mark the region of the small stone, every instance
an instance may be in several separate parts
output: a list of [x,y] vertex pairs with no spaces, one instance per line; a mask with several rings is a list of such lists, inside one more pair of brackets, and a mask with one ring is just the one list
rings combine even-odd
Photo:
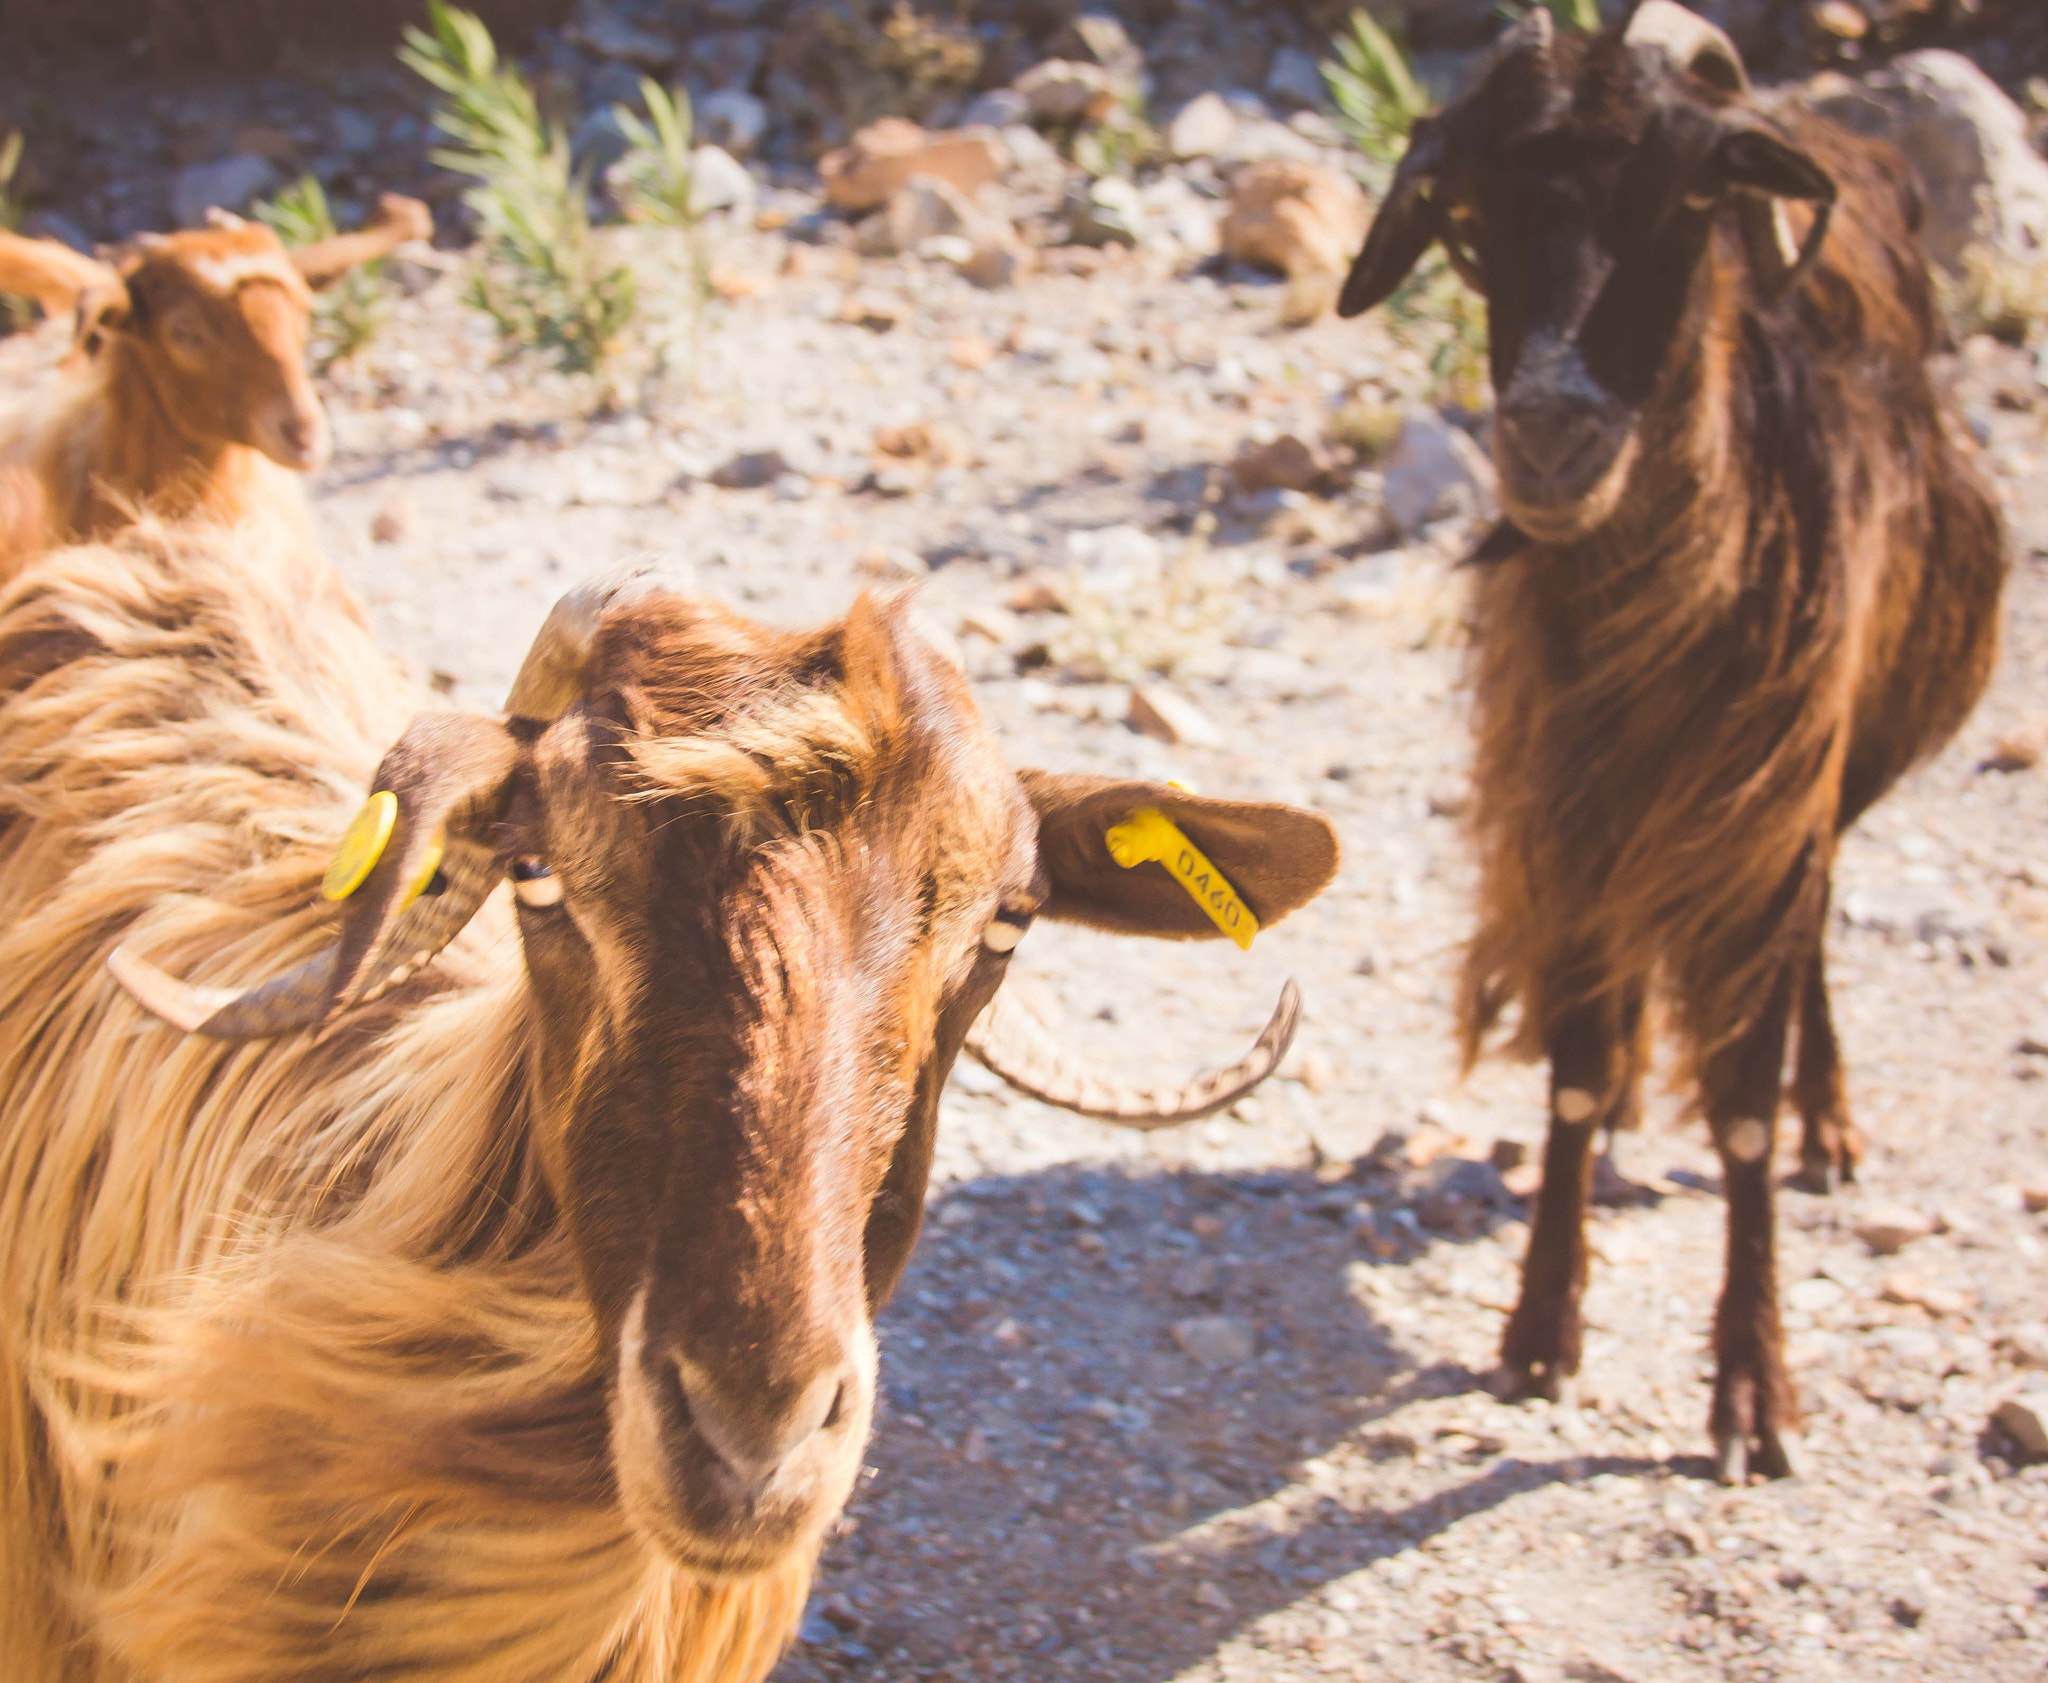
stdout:
[[1161,684],[1139,684],[1132,687],[1127,721],[1133,728],[1168,744],[1201,747],[1220,747],[1224,740],[1221,731],[1196,704]]
[[1881,1290],[1883,1300],[1890,1303],[1920,1307],[1938,1316],[1967,1317],[1974,1305],[1966,1294],[1931,1283],[1909,1273],[1895,1272],[1885,1276]]
[[1329,466],[1312,446],[1293,433],[1284,433],[1264,443],[1246,443],[1231,463],[1230,472],[1239,490],[1250,493],[1273,489],[1309,491],[1324,478]]
[[1214,156],[1226,148],[1238,127],[1238,118],[1219,93],[1208,91],[1199,95],[1183,107],[1168,126],[1167,137],[1168,149],[1176,159],[1183,161]]
[[1885,1256],[1894,1254],[1911,1243],[1935,1232],[1934,1220],[1921,1212],[1901,1206],[1874,1206],[1864,1211],[1857,1219],[1854,1228],[1856,1234],[1876,1255]]
[[370,529],[371,540],[378,544],[395,544],[403,540],[411,526],[415,512],[409,499],[402,496],[393,496],[383,503],[372,518]]
[[903,118],[885,117],[859,131],[849,146],[824,155],[818,166],[829,203],[842,210],[861,212],[879,208],[915,176],[936,177],[968,196],[999,177],[1010,163],[1002,138],[992,130],[976,129],[930,132]]
[[902,323],[906,314],[902,306],[890,300],[854,295],[849,295],[841,304],[835,318],[843,324],[859,326],[869,331],[878,333],[891,331]]
[[981,636],[1001,648],[1020,640],[1021,629],[1014,617],[1004,609],[990,606],[968,609],[959,619],[958,628],[960,634]]
[[1818,1314],[1834,1308],[1842,1302],[1846,1296],[1844,1289],[1831,1279],[1815,1277],[1796,1281],[1784,1291],[1784,1301],[1787,1308],[1807,1314]]
[[1204,1581],[1199,1583],[1193,1593],[1192,1598],[1199,1606],[1220,1612],[1231,1612],[1233,1604],[1227,1594],[1213,1582]]
[[1040,124],[1062,125],[1084,121],[1099,121],[1115,107],[1120,93],[1120,81],[1101,65],[1052,58],[1033,67],[1013,81],[1013,90],[1025,99],[1031,121]]
[[1068,603],[1063,581],[1051,574],[1035,574],[1020,580],[1006,600],[1006,607],[1017,613],[1067,612]]
[[2003,1431],[2028,1459],[2048,1458],[2048,1396],[2031,1395],[2011,1398],[2000,1405],[1993,1415],[1993,1424]]
[[2034,1322],[2015,1327],[2007,1333],[2004,1340],[2014,1359],[2022,1365],[2034,1368],[2048,1370],[2048,1323]]
[[986,127],[1000,131],[1027,122],[1030,112],[1030,101],[1013,88],[1000,88],[982,92],[960,113],[963,127]]
[[1523,1141],[1502,1138],[1495,1140],[1490,1150],[1488,1159],[1503,1175],[1524,1165],[1530,1161],[1528,1148]]
[[984,290],[998,290],[1015,284],[1029,267],[1028,255],[1007,229],[999,234],[985,238],[969,250],[956,264],[962,276],[972,284]]
[[1853,42],[1862,41],[1869,31],[1870,21],[1864,12],[1850,0],[1814,0],[1807,10],[1816,28],[1825,34],[1839,40]]
[[172,186],[172,211],[177,227],[190,229],[204,226],[209,208],[239,213],[257,196],[274,188],[279,178],[271,162],[253,153],[241,152],[214,161],[191,165],[178,172]]
[[1534,1162],[1527,1162],[1501,1171],[1502,1183],[1511,1195],[1518,1199],[1525,1200],[1535,1197],[1541,1190],[1543,1176],[1542,1165]]
[[1383,458],[1400,438],[1407,412],[1398,405],[1353,398],[1342,405],[1331,418],[1327,431],[1331,441],[1354,448],[1367,463],[1374,463]]
[[2048,1212],[2048,1182],[2029,1185],[2023,1185],[2020,1189],[2022,1203],[2025,1210],[2030,1213],[2041,1213]]
[[1218,1265],[1213,1257],[1196,1257],[1183,1265],[1172,1275],[1171,1286],[1176,1295],[1187,1298],[1198,1298],[1208,1296],[1216,1290],[1218,1277]]
[[1235,1316],[1215,1315],[1190,1318],[1173,1324],[1172,1333],[1181,1350],[1200,1366],[1211,1371],[1224,1371],[1250,1361],[1256,1353],[1256,1335],[1249,1323]]
[[2011,774],[2031,769],[2040,763],[2043,750],[2042,734],[2038,729],[2024,728],[2010,731],[2001,737],[1988,757],[1979,763],[1978,771]]
[[1140,243],[1146,213],[1142,195],[1132,181],[1111,175],[1092,182],[1071,194],[1065,204],[1069,239],[1076,245],[1095,247],[1121,245],[1134,247]]
[[779,450],[769,449],[741,453],[732,457],[715,469],[709,476],[713,484],[726,489],[759,489],[773,484],[792,469]]
[[954,366],[966,371],[975,371],[987,366],[996,355],[996,346],[987,338],[980,335],[969,335],[950,340],[947,345],[947,357]]
[[1265,85],[1266,96],[1277,107],[1316,108],[1326,99],[1326,87],[1318,61],[1314,55],[1298,48],[1282,47],[1275,55]]
[[768,128],[769,113],[765,103],[741,88],[721,88],[705,95],[695,103],[694,115],[697,132],[710,142],[737,156],[752,154]]
[[878,546],[864,551],[855,559],[855,570],[859,576],[879,582],[900,583],[919,579],[929,575],[929,564],[914,551],[898,546]]
[[989,1454],[989,1439],[983,1429],[977,1425],[970,1428],[962,1439],[960,1453],[963,1461],[971,1465],[977,1465],[987,1461]]

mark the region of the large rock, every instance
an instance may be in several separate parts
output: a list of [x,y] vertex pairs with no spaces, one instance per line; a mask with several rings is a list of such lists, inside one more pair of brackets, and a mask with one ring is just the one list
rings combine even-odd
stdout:
[[1172,120],[1167,129],[1167,144],[1173,157],[1182,160],[1217,156],[1229,145],[1238,128],[1239,118],[1219,93],[1209,89],[1187,103]]
[[704,145],[695,148],[690,155],[690,197],[692,211],[699,216],[722,210],[732,212],[736,221],[744,222],[752,216],[758,189],[745,165],[718,146]]
[[1362,244],[1370,219],[1370,207],[1362,190],[1346,175],[1307,160],[1277,158],[1254,164],[1239,172],[1232,184],[1230,207],[1219,231],[1224,255],[1297,278],[1312,274],[1341,275]]
[[244,151],[214,161],[188,166],[177,174],[172,187],[173,216],[179,228],[197,228],[205,225],[207,210],[215,208],[237,213],[260,194],[273,188],[280,181],[276,170],[266,159]]
[[857,213],[880,208],[916,175],[935,177],[970,195],[1001,175],[1010,160],[1001,137],[992,130],[976,129],[930,132],[903,118],[883,118],[859,131],[849,146],[827,154],[818,166],[830,204]]
[[769,114],[765,103],[741,88],[729,87],[715,90],[696,101],[694,114],[698,135],[736,155],[750,154],[756,149],[768,126]]
[[1906,54],[1858,83],[1835,74],[1817,78],[1803,93],[1803,103],[1850,128],[1891,141],[1916,165],[1926,189],[1927,215],[1922,237],[1930,257],[1952,272],[1960,270],[1965,249],[1980,242],[2011,261],[2048,262],[2048,163],[2031,149],[2024,116],[1998,86],[1965,57],[1942,49]]
[[1400,436],[1384,465],[1384,493],[1388,518],[1402,535],[1412,534],[1431,521],[1461,511],[1458,504],[1467,504],[1466,513],[1492,491],[1492,465],[1472,438],[1432,410],[1419,408],[1409,411]]

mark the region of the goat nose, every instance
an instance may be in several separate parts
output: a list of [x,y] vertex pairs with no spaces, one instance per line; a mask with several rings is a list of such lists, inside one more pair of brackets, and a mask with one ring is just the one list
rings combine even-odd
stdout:
[[1546,399],[1504,403],[1497,419],[1510,449],[1523,465],[1546,478],[1560,474],[1590,446],[1600,432],[1601,419],[1592,406],[1568,400]]
[[680,1356],[675,1367],[690,1427],[719,1460],[732,1480],[750,1494],[765,1488],[806,1444],[850,1419],[857,1408],[860,1380],[851,1363],[836,1365],[799,1382],[777,1384],[754,1382],[743,1391],[719,1381],[706,1367]]

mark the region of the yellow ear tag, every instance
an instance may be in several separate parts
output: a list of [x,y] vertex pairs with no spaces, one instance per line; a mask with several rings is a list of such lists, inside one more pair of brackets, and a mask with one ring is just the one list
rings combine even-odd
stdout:
[[1240,899],[1231,884],[1173,821],[1155,808],[1142,808],[1106,832],[1106,846],[1117,864],[1128,869],[1145,862],[1160,862],[1220,929],[1242,949],[1249,949],[1260,923]]
[[322,896],[329,901],[342,901],[358,889],[382,856],[394,830],[398,812],[398,799],[390,791],[378,791],[371,796],[349,825],[324,876],[321,887]]
[[437,834],[430,844],[419,870],[401,902],[401,908],[408,906],[422,895],[433,880],[441,865],[445,852],[444,838]]

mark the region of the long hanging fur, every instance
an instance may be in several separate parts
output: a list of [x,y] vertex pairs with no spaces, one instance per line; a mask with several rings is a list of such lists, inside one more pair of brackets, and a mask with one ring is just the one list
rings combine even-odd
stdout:
[[627,1528],[611,1485],[601,1364],[560,1221],[527,1149],[526,996],[504,895],[496,896],[439,963],[327,1034],[249,1045],[185,1037],[145,1016],[105,974],[107,950],[131,936],[178,975],[238,983],[304,959],[327,935],[314,893],[329,849],[412,702],[338,585],[290,526],[187,533],[146,523],[118,543],[42,556],[0,592],[0,1622],[10,1683],[753,1683],[788,1642],[808,1587],[808,1558],[758,1580],[702,1582],[647,1551]]
[[1821,261],[1799,296],[1781,310],[1758,304],[1730,229],[1710,256],[1693,304],[1705,324],[1646,410],[1638,476],[1622,514],[1593,538],[1481,565],[1474,593],[1475,837],[1481,868],[1481,919],[1466,965],[1460,1013],[1468,1063],[1511,1000],[1522,1005],[1514,1051],[1539,1056],[1542,1027],[1603,979],[1616,986],[1661,979],[1688,1063],[1735,1037],[1762,1003],[1765,981],[1816,927],[1836,836],[1909,766],[1953,735],[1984,686],[1996,651],[1994,606],[2005,566],[1997,511],[1924,368],[1941,331],[1913,234],[1913,195],[1889,157],[1796,114],[1786,119],[1845,189]]

